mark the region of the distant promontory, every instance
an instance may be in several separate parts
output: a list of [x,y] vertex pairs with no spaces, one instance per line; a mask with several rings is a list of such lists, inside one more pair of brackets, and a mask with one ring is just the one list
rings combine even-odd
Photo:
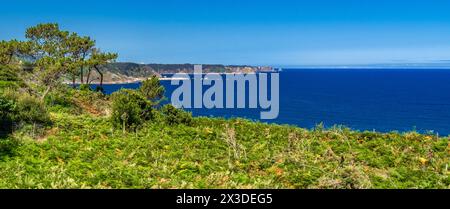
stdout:
[[[128,62],[117,62],[115,63],[111,63],[104,66],[104,83],[108,84],[123,83],[130,83],[142,81],[151,76],[156,75],[161,78],[168,74],[183,73],[194,73],[194,64],[140,64]],[[270,72],[275,70],[272,67],[268,66],[233,65],[207,64],[203,64],[203,73],[241,73],[264,72]],[[94,72],[90,75],[94,78],[91,83],[96,83],[100,80],[95,78],[99,76]]]

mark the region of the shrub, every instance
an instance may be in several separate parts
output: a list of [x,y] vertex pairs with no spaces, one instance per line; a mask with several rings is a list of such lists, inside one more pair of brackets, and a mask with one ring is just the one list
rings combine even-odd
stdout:
[[139,127],[146,121],[152,119],[152,111],[151,102],[149,101],[137,91],[131,90],[122,89],[112,94],[112,114],[111,119],[113,126],[117,128],[121,128],[124,130],[135,129]]
[[14,105],[13,101],[10,100],[4,96],[5,95],[0,94],[0,114],[1,118],[0,119],[3,119],[7,117],[12,111],[14,107]]
[[7,81],[1,81],[0,79],[0,89],[10,88],[13,89],[18,89],[19,87],[18,83],[17,82]]
[[85,112],[96,115],[110,115],[110,100],[108,96],[100,92],[92,91],[85,91],[73,89],[68,88],[68,94],[63,95],[73,103],[72,108],[66,108],[66,110],[70,110],[69,114],[74,112],[72,111],[79,112]]
[[50,118],[46,108],[44,104],[40,99],[33,96],[31,96],[27,94],[21,94],[18,99],[17,104],[15,110],[16,115],[12,118],[14,119],[12,120],[25,122],[30,124],[32,123],[47,124],[50,122]]
[[3,81],[20,81],[20,80],[17,75],[11,68],[4,66],[0,66],[0,80]]
[[0,138],[1,138],[9,134],[12,130],[12,126],[11,115],[14,109],[15,104],[14,103],[13,101],[9,100],[1,94],[0,95]]
[[14,123],[45,124],[50,123],[50,118],[47,110],[43,101],[36,97],[25,93],[19,93],[13,90],[6,90],[3,97],[15,104],[13,109],[10,114],[10,118]]
[[192,123],[192,114],[189,112],[184,111],[180,109],[175,108],[173,105],[169,104],[164,106],[163,106],[161,111],[164,116],[164,120],[167,124],[172,125],[180,124],[191,125]]
[[17,147],[20,145],[20,141],[16,139],[12,138],[8,138],[2,139],[0,137],[0,161],[4,160],[5,157],[12,156]]
[[92,90],[89,84],[81,84],[79,87],[80,90],[83,91],[91,91]]
[[155,75],[148,79],[147,79],[143,81],[141,86],[140,86],[139,90],[143,96],[145,96],[148,100],[152,101],[157,106],[164,97],[165,88],[160,83],[159,79]]
[[48,106],[52,106],[69,107],[73,106],[73,104],[70,98],[72,96],[69,90],[62,88],[55,91],[49,92],[47,96],[45,98],[45,104]]
[[12,69],[8,67],[4,66],[0,66],[0,89],[10,88],[13,89],[17,89],[20,87],[24,86],[24,85],[23,81],[19,78],[16,72]]

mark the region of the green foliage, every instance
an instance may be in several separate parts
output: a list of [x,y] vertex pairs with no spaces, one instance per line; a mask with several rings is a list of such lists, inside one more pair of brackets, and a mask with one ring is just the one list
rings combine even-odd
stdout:
[[81,112],[80,108],[75,104],[73,100],[74,96],[74,90],[67,86],[60,86],[60,87],[56,89],[57,90],[51,92],[45,97],[44,102],[49,111],[56,112],[64,112],[76,114]]
[[50,118],[46,108],[44,104],[40,99],[33,96],[31,96],[27,94],[22,94],[18,99],[16,105],[17,103],[15,110],[16,114],[13,118],[13,120],[18,121],[23,121],[23,122],[32,124],[33,123],[46,124],[50,123]]
[[81,84],[79,87],[80,91],[91,91],[92,90],[89,84]]
[[12,60],[14,54],[14,50],[10,43],[2,40],[1,42],[0,40],[0,65],[8,65]]
[[20,79],[15,71],[11,68],[6,66],[1,66],[0,64],[0,90],[3,89],[9,88],[12,89],[17,89],[24,86],[24,82]]
[[[164,88],[160,83],[158,77],[154,77],[143,82],[142,86],[137,90],[129,90],[123,89],[111,95],[112,101],[112,113],[111,120],[114,127],[121,128],[124,132],[127,130],[135,130],[140,127],[146,122],[156,118],[156,114],[152,108],[160,101],[164,94]],[[187,123],[188,120],[185,114],[175,111],[170,110],[167,114],[168,121],[171,123]],[[180,117],[174,120],[173,117]]]
[[158,103],[163,99],[165,90],[164,86],[161,85],[158,77],[154,75],[149,79],[147,79],[143,81],[141,86],[140,86],[139,90],[143,96],[144,95],[148,100],[150,100],[156,104],[160,104]]
[[11,113],[14,108],[14,103],[10,100],[9,100],[1,94],[0,95],[0,113],[1,119],[4,119],[8,117],[9,113]]
[[20,146],[20,142],[17,140],[13,138],[1,138],[0,136],[0,162],[3,161],[8,160],[8,157],[12,157],[13,156],[16,149]]
[[81,90],[70,88],[66,88],[66,93],[62,92],[62,96],[66,95],[69,101],[69,102],[73,104],[62,112],[66,112],[74,114],[78,114],[83,112],[92,114],[98,116],[104,116],[110,114],[111,106],[109,96],[103,94],[103,93],[90,90]]
[[72,106],[72,102],[70,100],[69,92],[65,91],[64,92],[58,91],[53,91],[55,92],[51,92],[45,99],[45,104],[48,106],[55,106],[68,107]]
[[179,124],[190,125],[192,124],[192,114],[189,112],[184,111],[180,109],[175,108],[173,105],[169,104],[162,107],[161,111],[164,116],[164,120],[166,124],[171,125],[175,125]]
[[4,138],[13,133],[15,134],[19,133],[34,137],[42,133],[46,126],[51,124],[50,116],[42,100],[34,96],[32,96],[26,93],[22,93],[11,89],[5,89],[0,95],[0,117],[1,115],[0,123],[1,124],[0,131],[0,138]]
[[31,43],[18,41],[14,39],[14,40],[8,41],[4,41],[4,40],[0,41],[0,65],[7,65],[11,64],[15,61],[17,61],[17,57],[18,58],[31,52]]
[[152,103],[148,100],[137,91],[133,90],[122,89],[112,94],[112,113],[111,120],[114,127],[123,129],[124,130],[134,130],[139,127],[146,121],[152,119]]
[[25,86],[22,79],[18,79],[10,69],[5,70],[5,66],[14,66],[21,69],[21,73],[28,76],[27,80],[32,80],[28,83],[36,83],[40,86],[33,89],[26,89],[38,96],[43,100],[62,83],[62,79],[69,77],[75,81],[78,76],[80,80],[81,84],[89,84],[90,80],[91,70],[95,69],[101,76],[101,83],[103,80],[103,74],[101,70],[102,66],[117,59],[117,54],[101,52],[99,49],[95,48],[95,41],[87,36],[81,36],[76,33],[63,30],[62,31],[57,23],[44,23],[28,28],[25,33],[26,41],[19,41],[15,40],[7,41],[0,41],[0,88],[9,88],[18,89]]
[[146,124],[135,133],[123,133],[119,130],[112,131],[108,119],[86,115],[56,114],[54,120],[56,131],[43,142],[26,141],[0,162],[0,188],[445,188],[449,189],[449,139],[430,135],[422,135],[415,133],[362,133],[343,128],[325,129],[312,131],[289,126],[271,125],[239,119],[230,120],[205,118],[196,118],[192,126],[172,126],[162,123]]
[[3,81],[9,81],[16,82],[20,81],[20,80],[15,72],[9,67],[4,66],[0,66],[0,80]]
[[16,105],[15,101],[9,98],[4,95],[4,91],[9,92],[15,91],[19,88],[20,80],[15,72],[9,67],[0,65],[0,139],[10,134],[12,131],[14,113]]
[[48,112],[43,101],[36,97],[25,93],[20,93],[13,90],[8,90],[3,93],[4,97],[9,101],[13,102],[15,104],[13,109],[11,112],[11,120],[16,123],[23,123],[34,124],[36,123],[45,125],[50,123],[50,117]]
[[100,85],[97,89],[97,91],[103,92],[103,86],[102,88],[103,82],[103,77],[104,75],[101,69],[101,67],[107,64],[116,60],[118,56],[116,53],[108,53],[102,52],[98,49],[93,49],[92,54],[92,55],[88,61],[87,59],[87,64],[95,69],[100,76]]
[[46,23],[44,24],[39,24],[35,26],[31,27],[26,30],[25,36],[32,44],[33,42],[34,52],[41,56],[52,57],[61,57],[64,53],[60,50],[63,49],[63,43],[65,39],[69,36],[69,31],[61,31],[58,24],[54,23]]
[[23,48],[28,50],[21,50],[31,57],[35,58],[33,63],[35,80],[37,79],[45,88],[42,93],[43,100],[50,91],[54,90],[55,86],[61,83],[61,79],[69,77],[75,80],[79,77],[81,84],[89,84],[90,80],[91,71],[94,67],[100,73],[103,81],[103,76],[100,67],[117,58],[117,54],[108,53],[104,53],[95,48],[95,41],[87,36],[80,36],[76,33],[63,30],[60,29],[58,24],[54,23],[41,24],[28,28],[25,35],[27,41]]
[[8,135],[12,130],[12,114],[14,110],[15,106],[14,102],[5,97],[0,92],[0,138],[2,138]]

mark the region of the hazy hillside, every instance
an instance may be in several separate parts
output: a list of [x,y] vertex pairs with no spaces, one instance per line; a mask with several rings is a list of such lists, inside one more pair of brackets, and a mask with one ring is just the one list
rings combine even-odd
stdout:
[[[130,82],[138,81],[151,76],[152,75],[170,74],[182,72],[187,73],[192,73],[194,69],[194,64],[141,64],[125,62],[118,62],[109,64],[104,67],[105,75],[105,83]],[[235,65],[203,65],[203,73],[210,73],[212,72],[217,73],[244,73],[262,71],[271,71],[273,67],[263,66],[257,66]],[[95,78],[99,76],[93,71],[93,77]],[[96,80],[93,81],[95,84]]]

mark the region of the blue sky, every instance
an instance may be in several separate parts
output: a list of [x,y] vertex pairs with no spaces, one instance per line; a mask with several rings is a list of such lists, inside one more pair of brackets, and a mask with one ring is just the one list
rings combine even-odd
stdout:
[[97,45],[105,51],[119,52],[119,61],[129,61],[141,63],[209,63],[295,66],[296,65],[338,65],[392,63],[421,63],[450,62],[450,0],[376,0],[371,1],[351,0],[270,1],[266,0],[208,0],[120,1],[43,1],[6,1],[0,3],[0,39],[23,38],[25,28],[43,22],[58,22],[63,29],[90,36],[97,40]]

